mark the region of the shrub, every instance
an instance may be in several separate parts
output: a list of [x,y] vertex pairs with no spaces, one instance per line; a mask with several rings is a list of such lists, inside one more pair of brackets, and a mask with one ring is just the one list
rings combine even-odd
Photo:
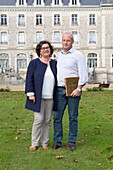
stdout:
[[86,88],[87,91],[100,91],[105,90],[101,87],[95,87],[91,88]]
[[12,91],[8,88],[10,87],[5,87],[7,88],[0,88],[0,92],[9,92]]

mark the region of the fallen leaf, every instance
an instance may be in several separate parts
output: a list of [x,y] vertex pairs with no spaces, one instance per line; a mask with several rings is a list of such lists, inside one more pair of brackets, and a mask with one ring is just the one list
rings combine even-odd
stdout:
[[79,161],[77,160],[72,160],[76,163],[79,163]]
[[56,156],[57,159],[61,159],[65,157],[61,155],[60,156]]
[[113,155],[109,157],[108,156],[108,160],[112,162],[113,162]]
[[77,141],[77,143],[81,144],[85,142],[84,140],[81,140]]
[[101,154],[105,152],[106,151],[108,151],[113,150],[113,147],[109,147],[107,148],[99,153],[101,153]]
[[18,136],[17,137],[16,135],[15,140],[18,140]]
[[99,166],[102,164],[100,163],[96,164]]

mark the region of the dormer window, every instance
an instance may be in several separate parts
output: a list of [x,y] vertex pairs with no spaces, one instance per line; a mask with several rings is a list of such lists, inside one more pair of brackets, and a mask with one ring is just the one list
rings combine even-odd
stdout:
[[17,6],[26,6],[26,0],[17,0],[16,5]]
[[79,0],[70,0],[70,1],[69,5],[72,6],[80,6],[80,4]]
[[36,5],[41,5],[41,0],[36,0]]
[[34,0],[34,1],[33,5],[39,7],[37,6],[41,7],[39,6],[44,6],[44,1],[42,0]]
[[72,0],[72,5],[77,5],[77,0]]
[[19,0],[19,5],[24,5],[24,0]]
[[54,6],[62,6],[62,0],[56,0],[52,1],[51,5]]
[[55,0],[55,5],[59,5],[59,0]]

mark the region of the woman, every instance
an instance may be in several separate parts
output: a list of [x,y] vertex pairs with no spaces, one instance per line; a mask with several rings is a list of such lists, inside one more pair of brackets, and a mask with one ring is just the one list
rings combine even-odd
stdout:
[[56,67],[56,61],[51,59],[51,55],[53,54],[53,49],[49,41],[42,41],[37,45],[36,50],[36,52],[39,58],[32,60],[29,64],[26,77],[25,93],[27,93],[27,98],[25,108],[26,108],[33,111],[34,113],[34,121],[32,129],[32,144],[29,148],[30,151],[35,151],[39,146],[41,141],[42,148],[45,150],[49,149],[48,148],[48,143],[50,130],[52,113],[53,108],[53,104],[55,93],[55,88],[57,83],[56,76],[57,72]]

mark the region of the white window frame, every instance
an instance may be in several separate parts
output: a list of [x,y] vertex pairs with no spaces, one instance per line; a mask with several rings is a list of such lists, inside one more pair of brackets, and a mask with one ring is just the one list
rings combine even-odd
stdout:
[[[35,42],[38,43],[44,39],[44,35],[43,32],[38,30],[35,35]],[[39,35],[39,36],[38,37],[38,35]]]
[[51,6],[55,7],[58,6],[62,6],[62,0],[52,0]]
[[0,17],[0,25],[3,26],[7,26],[8,21],[7,23],[7,21],[8,17],[7,19],[7,14],[1,14]]
[[[88,53],[87,56],[87,68],[89,69],[96,68],[98,65],[98,57],[97,53]],[[90,63],[89,64],[89,62],[90,62]]]
[[70,0],[69,5],[70,6],[80,6],[80,4],[79,0]]
[[[96,31],[91,30],[90,32],[89,30],[89,36],[88,43],[89,45],[93,45],[97,44],[97,43],[96,39],[97,41],[96,35]],[[93,35],[93,33],[94,33],[94,34]],[[92,34],[92,35],[91,36],[91,34]]]
[[25,45],[26,42],[25,37],[25,32],[23,31],[19,31],[18,34],[18,44],[21,45]]
[[[59,31],[55,30],[53,33],[53,42],[56,43],[60,43],[61,41],[61,31]],[[57,34],[59,33],[59,38]],[[56,36],[55,34],[56,32]]]
[[54,5],[59,5],[59,1],[61,0],[54,0]]
[[36,5],[41,5],[41,0],[36,0]]
[[0,44],[8,44],[8,32],[5,31],[1,31],[0,34]]
[[96,25],[96,16],[93,12],[92,14],[89,14],[89,25]]
[[9,54],[5,53],[1,53],[0,56],[0,67],[1,71],[4,71],[5,68],[9,67]]
[[[25,14],[21,14],[23,13],[19,14],[18,15],[18,26],[25,26],[26,20]],[[21,16],[21,20],[20,17],[19,16]],[[23,16],[25,17],[22,17]]]
[[22,6],[24,5],[24,0],[19,0],[19,5],[23,5]]
[[[18,69],[27,68],[27,55],[23,53],[19,53],[21,54],[17,54],[17,68],[18,72],[20,70]],[[21,61],[19,62],[21,65],[21,67],[18,67],[18,61]]]
[[16,5],[17,6],[22,6],[20,7],[24,6],[27,6],[26,0],[17,0]]
[[72,0],[72,5],[77,5],[77,0]]
[[43,24],[43,15],[40,13],[39,13],[35,15],[35,25],[38,26],[40,25],[41,27]]
[[[78,24],[78,14],[76,14],[72,13],[71,16],[71,26],[77,26]],[[73,23],[73,21],[74,21],[74,22]]]
[[[74,43],[77,44],[79,43],[79,34],[77,30],[73,30],[75,31],[72,31],[72,34],[74,39]],[[76,35],[76,33],[77,33],[77,34]]]
[[61,26],[61,14],[56,14],[58,13],[54,14],[53,19],[53,25],[56,26]]
[[34,0],[34,1],[33,5],[39,7],[37,6],[41,7],[39,6],[44,6],[44,1],[42,0]]
[[111,63],[110,65],[113,69],[113,54],[111,54]]

